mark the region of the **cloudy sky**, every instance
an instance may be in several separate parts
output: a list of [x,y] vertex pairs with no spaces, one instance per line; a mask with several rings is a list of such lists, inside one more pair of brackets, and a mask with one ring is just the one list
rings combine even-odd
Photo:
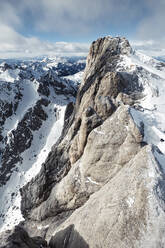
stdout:
[[0,58],[25,57],[31,57],[41,55],[52,55],[56,54],[69,55],[83,55],[87,53],[90,43],[98,38],[106,35],[117,36],[124,36],[130,40],[133,46],[155,56],[161,55],[165,55],[165,30],[164,26],[165,20],[165,0],[78,0],[0,0]]

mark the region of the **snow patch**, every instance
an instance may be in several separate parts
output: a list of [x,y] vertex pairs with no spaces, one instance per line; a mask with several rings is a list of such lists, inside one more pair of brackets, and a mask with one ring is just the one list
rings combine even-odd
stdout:
[[0,81],[8,82],[13,83],[14,83],[14,81],[19,79],[19,74],[20,70],[18,69],[14,69],[16,70],[8,69],[10,70],[0,71]]
[[96,185],[100,185],[101,184],[95,181],[90,177],[87,177],[87,182],[89,182]]
[[130,108],[130,112],[134,120],[138,127],[141,127],[141,123],[145,124],[144,125],[144,142],[158,147],[160,151],[164,154],[165,152],[165,91],[165,64],[161,63],[158,61],[135,50],[130,56],[122,55],[117,67],[119,72],[124,72],[135,73],[138,77],[139,84],[143,85],[143,99],[138,100],[138,104],[142,110],[138,110],[134,108]]
[[94,129],[94,132],[101,135],[105,135],[105,133],[101,131],[99,131],[96,129]]
[[135,200],[134,197],[128,197],[126,201],[129,207],[132,207],[134,203]]
[[84,73],[85,72],[81,71],[73,75],[63,77],[64,79],[68,79],[73,81],[74,82],[75,82],[79,85],[81,83]]

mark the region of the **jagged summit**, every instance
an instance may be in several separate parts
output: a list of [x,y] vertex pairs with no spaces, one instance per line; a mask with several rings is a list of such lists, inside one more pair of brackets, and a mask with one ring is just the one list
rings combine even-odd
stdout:
[[59,140],[52,148],[39,173],[21,189],[21,211],[25,221],[21,224],[31,236],[42,236],[48,241],[51,248],[58,247],[74,248],[78,247],[85,248],[108,247],[121,248],[165,247],[165,215],[164,211],[165,207],[164,156],[164,126],[165,122],[164,117],[165,64],[132,50],[128,41],[124,38],[104,37],[92,43],[88,56],[83,79],[78,91],[75,104],[69,104],[66,110],[62,134]]
[[[107,72],[111,71],[115,71],[120,55],[124,55],[125,54],[129,55],[131,53],[132,49],[129,43],[125,38],[121,38],[119,37],[113,38],[108,36],[108,37],[101,38],[93,42],[91,45],[88,56],[87,55],[87,60],[86,64],[87,64],[85,72],[85,75],[84,82],[88,76],[91,70],[92,71],[97,73],[97,69],[98,70],[100,74],[101,72],[105,74],[107,70]],[[103,70],[100,72],[101,68]]]

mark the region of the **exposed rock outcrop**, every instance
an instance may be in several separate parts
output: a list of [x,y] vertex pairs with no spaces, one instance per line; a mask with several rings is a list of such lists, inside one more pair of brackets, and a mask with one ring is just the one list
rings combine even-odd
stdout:
[[[77,161],[71,168],[69,172],[52,190],[47,200],[41,203],[38,207],[33,210],[31,209],[29,217],[34,220],[40,221],[64,211],[74,209],[84,204],[92,193],[98,190],[112,178],[116,175],[117,172],[133,158],[141,148],[142,136],[138,129],[135,125],[126,107],[120,107],[113,115],[113,116],[107,119],[100,127],[96,128],[89,134],[87,143],[83,154],[80,160]],[[27,194],[33,195],[29,190]],[[34,187],[32,187],[33,191]]]
[[71,103],[67,109],[63,133],[59,140],[52,149],[39,174],[30,182],[21,189],[22,200],[21,208],[25,221],[24,226],[30,233],[40,225],[36,234],[40,234],[50,241],[50,248],[59,247],[72,248],[76,247],[105,248],[120,248],[165,247],[165,231],[164,196],[165,182],[161,167],[155,157],[154,148],[144,142],[144,124],[140,121],[136,125],[130,108],[137,105],[139,100],[143,95],[143,87],[134,73],[130,73],[123,66],[123,71],[119,70],[119,65],[122,61],[123,56],[131,56],[132,50],[127,40],[123,38],[116,38],[106,37],[93,42],[88,55],[84,78],[78,92],[75,108]]
[[47,242],[40,237],[36,237],[30,238],[26,231],[22,228],[18,226],[12,230],[4,232],[0,234],[0,248],[36,248],[40,247],[45,248],[49,247],[47,245]]
[[66,228],[66,229],[59,232],[51,239],[49,244],[50,248],[59,247],[68,247],[78,248],[76,247],[83,248],[89,248],[89,246],[79,234],[74,228],[74,225],[71,225]]
[[[78,92],[76,104],[73,115],[70,119],[71,124],[68,127],[69,129],[65,136],[58,145],[53,148],[41,170],[40,174],[31,182],[22,189],[22,209],[24,216],[35,215],[29,213],[37,210],[34,209],[41,203],[46,202],[49,196],[53,187],[67,174],[72,163],[73,165],[82,155],[87,143],[88,136],[92,130],[103,123],[107,118],[113,114],[118,105],[116,98],[120,92],[127,92],[127,88],[130,89],[129,85],[131,82],[124,79],[121,74],[115,71],[120,54],[130,53],[131,48],[127,40],[118,38],[114,39],[108,38],[103,38],[92,44],[87,61],[87,66],[86,66],[84,79]],[[49,216],[52,216],[52,212],[40,217],[38,215],[34,218],[44,219]],[[75,205],[74,208],[75,208],[85,202],[89,196],[86,192],[85,200],[81,200],[82,202]],[[60,212],[64,210],[59,209],[55,212]],[[128,95],[132,92],[128,91]]]
[[[165,243],[164,235],[165,225],[163,220],[164,218],[164,210],[160,207],[153,190],[158,183],[159,174],[157,174],[149,157],[151,151],[150,147],[147,146],[143,148],[126,164],[97,192],[91,196],[84,206],[76,210],[65,223],[60,226],[55,232],[62,230],[74,223],[76,230],[84,239],[90,247],[101,247],[111,248],[123,247],[121,248],[130,247],[164,247]],[[155,175],[156,181],[153,180]]]

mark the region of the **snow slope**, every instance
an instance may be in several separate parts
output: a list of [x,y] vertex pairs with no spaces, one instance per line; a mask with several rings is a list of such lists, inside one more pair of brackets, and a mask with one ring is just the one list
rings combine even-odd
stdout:
[[[0,157],[1,159],[0,166],[0,197],[1,201],[0,206],[0,232],[11,228],[20,222],[23,218],[20,209],[20,205],[21,197],[19,192],[20,188],[37,175],[40,170],[42,164],[46,159],[52,147],[56,142],[61,134],[64,121],[64,117],[66,105],[70,102],[74,102],[77,83],[73,74],[74,72],[79,73],[79,81],[83,73],[79,71],[85,66],[84,62],[78,59],[45,58],[44,60],[34,61],[16,61],[8,64],[5,62],[0,64],[0,112],[0,133],[1,137],[0,148]],[[72,76],[70,80],[64,78],[66,72]],[[17,148],[21,150],[20,154],[17,154]],[[12,169],[9,168],[8,164],[12,166]],[[59,71],[61,78],[57,75]],[[73,69],[75,63],[77,67]]]
[[118,71],[126,71],[131,74],[135,74],[138,76],[138,80],[143,89],[143,97],[138,101],[137,106],[138,104],[138,109],[134,108],[131,108],[131,113],[133,118],[139,127],[143,125],[144,131],[144,142],[153,145],[153,147],[157,147],[155,150],[154,154],[161,165],[165,168],[165,122],[165,64],[157,60],[147,56],[135,50],[130,56],[122,56],[121,61],[118,65]]
[[20,207],[21,198],[19,190],[22,186],[32,179],[32,177],[36,176],[40,169],[42,164],[46,159],[54,143],[56,142],[60,135],[62,130],[64,117],[65,109],[66,102],[64,100],[64,106],[55,105],[58,109],[59,115],[58,121],[55,116],[51,114],[53,109],[49,108],[50,115],[47,122],[43,124],[42,128],[34,134],[33,142],[30,148],[22,154],[23,161],[21,165],[22,166],[16,165],[16,169],[9,180],[6,185],[2,186],[0,189],[1,202],[0,209],[0,217],[1,215],[0,224],[0,232],[11,228],[20,222],[23,218],[21,214]]
[[84,72],[82,71],[79,72],[73,75],[63,77],[64,79],[68,79],[73,81],[74,82],[79,85],[80,84],[83,77]]

